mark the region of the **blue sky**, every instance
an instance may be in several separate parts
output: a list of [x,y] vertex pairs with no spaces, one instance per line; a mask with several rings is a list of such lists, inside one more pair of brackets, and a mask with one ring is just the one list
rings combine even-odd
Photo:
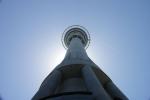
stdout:
[[0,3],[0,81],[0,96],[5,100],[27,100],[31,99],[38,89],[41,83],[44,79],[52,70],[57,65],[62,61],[64,56],[66,52],[61,43],[61,37],[63,32],[68,26],[75,25],[80,25],[85,27],[89,32],[91,36],[91,43],[87,51],[89,56],[114,82],[124,93],[130,100],[149,100],[150,98],[150,27],[150,0],[1,0]]

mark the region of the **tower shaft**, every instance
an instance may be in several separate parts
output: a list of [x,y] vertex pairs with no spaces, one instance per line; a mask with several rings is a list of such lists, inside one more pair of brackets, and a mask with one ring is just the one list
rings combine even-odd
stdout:
[[71,60],[77,60],[75,59],[82,60],[89,60],[89,58],[87,54],[81,41],[79,38],[73,38],[70,43],[69,47],[66,54],[65,61],[66,59]]

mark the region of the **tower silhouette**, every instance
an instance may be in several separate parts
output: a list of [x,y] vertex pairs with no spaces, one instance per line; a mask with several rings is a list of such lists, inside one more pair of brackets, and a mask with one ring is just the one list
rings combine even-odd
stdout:
[[87,55],[86,50],[88,48],[90,41],[90,36],[88,32],[84,27],[76,25],[67,28],[64,32],[62,37],[62,41],[63,45],[67,50],[67,52],[63,61],[48,75],[41,85],[39,89],[35,95],[32,99],[33,100],[128,100],[128,99],[117,87],[113,82]]

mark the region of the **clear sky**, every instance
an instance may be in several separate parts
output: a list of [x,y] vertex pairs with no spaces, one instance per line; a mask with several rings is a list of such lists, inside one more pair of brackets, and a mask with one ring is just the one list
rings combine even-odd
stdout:
[[73,25],[80,25],[85,27],[89,32],[91,36],[91,43],[87,51],[87,52],[90,57],[114,82],[124,93],[130,100],[150,100],[150,0],[0,0],[0,95],[3,100],[30,100],[35,93],[46,76],[51,72],[53,68],[61,62],[66,52],[61,43],[61,36],[63,32],[68,26]]

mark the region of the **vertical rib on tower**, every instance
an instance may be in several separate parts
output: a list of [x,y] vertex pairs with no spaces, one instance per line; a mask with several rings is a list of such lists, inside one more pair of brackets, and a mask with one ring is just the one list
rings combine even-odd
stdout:
[[89,46],[90,41],[90,37],[88,31],[84,28],[80,26],[75,25],[66,29],[63,35],[62,40],[64,47],[68,50],[64,59],[47,77],[43,82],[40,87],[38,91],[32,99],[33,100],[128,100],[126,96],[120,91],[106,74],[89,58],[87,54],[85,49]]

